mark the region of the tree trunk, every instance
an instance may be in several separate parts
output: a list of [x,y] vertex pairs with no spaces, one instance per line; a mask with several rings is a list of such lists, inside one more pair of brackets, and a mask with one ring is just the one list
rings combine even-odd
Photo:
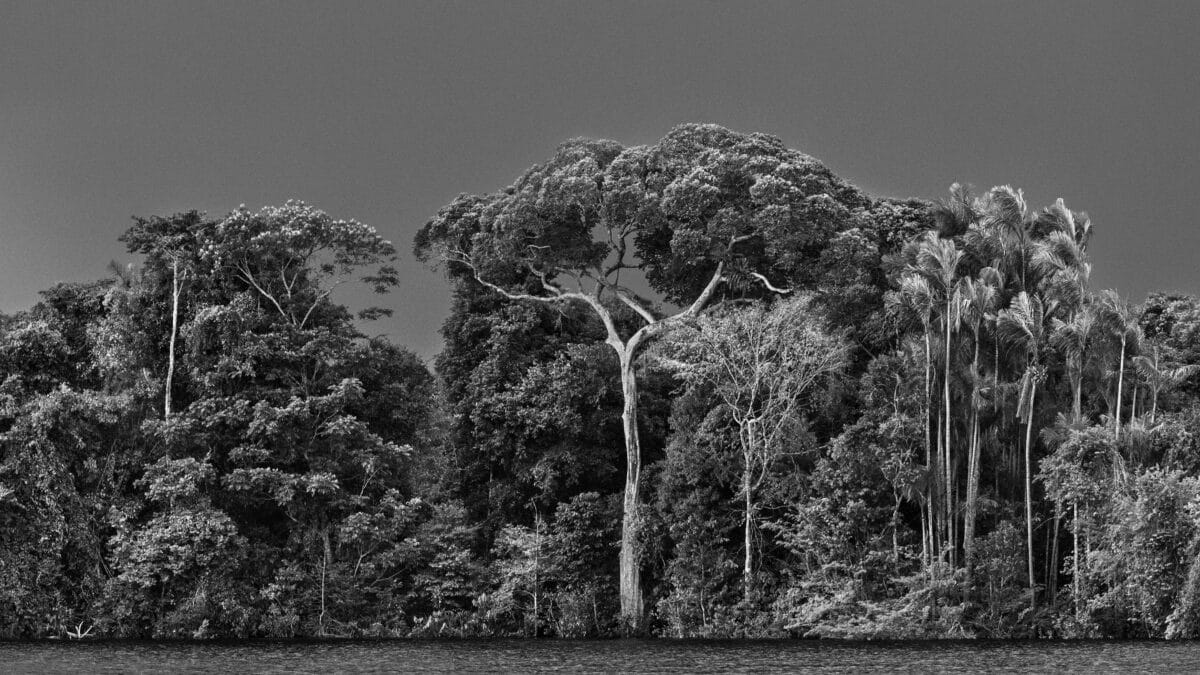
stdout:
[[744,544],[745,548],[743,574],[744,588],[744,599],[748,602],[751,596],[753,580],[753,521],[754,513],[751,492],[751,478],[749,468],[749,458],[747,458],[743,481],[745,515],[744,520]]
[[[927,321],[925,325],[925,402],[923,423],[925,435],[925,464],[932,480],[927,481],[925,489],[927,498],[926,507],[929,512],[927,551],[927,564],[931,566],[935,558],[936,540],[936,519],[934,513],[934,507],[936,503],[937,487],[940,481],[938,477],[937,462],[934,454],[931,429],[932,399],[932,372],[930,327]],[[937,453],[940,457],[940,448]]]
[[638,397],[637,384],[633,368],[633,354],[628,350],[619,352],[623,400],[622,419],[625,439],[627,468],[624,492],[622,530],[619,564],[621,615],[629,630],[640,630],[643,616],[643,600],[640,575],[640,566],[637,554],[638,525],[637,512],[639,501],[640,473],[640,443],[638,431]]
[[950,390],[951,334],[951,312],[950,291],[947,287],[947,297],[945,323],[945,351],[943,391],[945,415],[944,422],[944,460],[945,482],[945,515],[947,541],[950,551],[950,557],[953,562],[955,549],[954,530],[953,475],[951,445],[951,413]]
[[326,633],[324,628],[326,613],[326,587],[327,569],[330,563],[332,556],[331,544],[328,526],[322,531],[323,553],[321,570],[320,591],[320,613],[318,619],[318,635],[323,637]]
[[[974,544],[980,467],[979,426],[978,411],[975,405],[975,391],[977,385],[973,379],[971,402],[971,431],[969,443],[967,491],[963,535],[965,562],[969,579],[974,563]],[[974,355],[974,377],[978,377],[979,369],[979,335],[976,329]]]
[[1073,582],[1074,591],[1073,595],[1075,615],[1077,623],[1081,621],[1080,587],[1081,589],[1081,568],[1079,541],[1079,534],[1080,524],[1078,514],[1078,505],[1076,501],[1072,506],[1073,510],[1073,543],[1074,553]]
[[1119,360],[1119,371],[1115,411],[1115,422],[1114,435],[1117,440],[1120,440],[1121,416],[1123,374],[1125,358],[1126,337],[1123,333],[1121,341],[1121,346]]
[[980,449],[978,412],[974,410],[972,422],[972,437],[969,458],[967,494],[964,521],[963,539],[965,550],[965,561],[969,577],[973,569],[975,550],[975,532],[977,512],[980,472]]
[[1082,408],[1081,404],[1082,386],[1082,372],[1083,366],[1081,357],[1078,367],[1074,380],[1073,408],[1072,406],[1073,417],[1073,421],[1078,422],[1082,419]]
[[178,320],[179,300],[181,290],[178,269],[178,260],[174,260],[172,266],[172,318],[170,338],[168,348],[168,367],[165,384],[164,405],[164,419],[171,415],[172,399],[173,377],[175,369],[175,351],[178,329]]
[[1031,486],[1031,448],[1032,432],[1036,394],[1036,382],[1032,382],[1031,387],[1027,422],[1026,426],[1025,461],[1025,504],[1027,527],[1027,546],[1028,578],[1031,595],[1031,608],[1036,609],[1036,593],[1033,548],[1033,530]]
[[930,567],[930,537],[927,531],[927,502],[919,505],[920,522],[922,541],[922,561],[927,571]]
[[1053,534],[1051,539],[1050,556],[1050,560],[1047,566],[1048,594],[1049,601],[1053,607],[1057,603],[1058,577],[1058,562],[1060,546],[1060,530],[1061,516],[1056,505],[1055,514],[1053,524]]

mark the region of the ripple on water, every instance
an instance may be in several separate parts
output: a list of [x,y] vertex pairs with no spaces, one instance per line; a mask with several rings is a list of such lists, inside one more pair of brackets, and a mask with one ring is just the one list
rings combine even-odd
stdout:
[[893,673],[898,672],[1007,672],[1030,673],[1160,672],[1175,673],[1200,671],[1200,643],[1136,642],[997,642],[985,641],[897,642],[635,640],[579,641],[556,640],[450,640],[443,641],[243,642],[75,642],[0,643],[0,671],[7,673],[233,673],[322,673],[444,672],[449,671],[517,673],[538,672],[612,672],[633,673],[712,672],[732,673],[797,672]]

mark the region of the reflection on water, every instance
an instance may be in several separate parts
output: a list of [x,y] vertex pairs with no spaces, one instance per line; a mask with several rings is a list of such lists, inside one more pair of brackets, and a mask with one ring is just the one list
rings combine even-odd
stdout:
[[522,673],[556,671],[593,672],[801,672],[808,671],[862,673],[927,672],[1155,672],[1178,673],[1200,671],[1200,643],[1132,642],[907,642],[885,643],[795,641],[768,642],[635,640],[587,641],[496,641],[282,642],[208,643],[89,642],[0,643],[0,671],[7,673],[149,673],[172,672],[209,673],[249,673],[426,672],[449,671]]

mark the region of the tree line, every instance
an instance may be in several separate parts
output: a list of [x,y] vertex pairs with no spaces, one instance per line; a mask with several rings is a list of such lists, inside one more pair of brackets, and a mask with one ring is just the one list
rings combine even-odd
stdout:
[[1195,637],[1200,628],[1200,398],[1200,299],[1153,293],[1139,306],[1090,284],[1090,219],[1059,201],[1038,210],[1007,185],[976,194],[958,184],[939,202],[869,196],[774,137],[688,123],[647,147],[577,138],[494,194],[458,196],[431,218],[413,242],[416,259],[445,272],[453,298],[432,371],[407,348],[364,334],[362,325],[403,307],[350,310],[334,295],[341,284],[363,284],[382,294],[398,284],[398,251],[371,227],[295,202],[213,218],[197,212],[136,219],[121,239],[139,260],[96,282],[57,284],[31,309],[0,318],[0,636],[228,637],[498,635],[583,637],[641,633],[678,637]]

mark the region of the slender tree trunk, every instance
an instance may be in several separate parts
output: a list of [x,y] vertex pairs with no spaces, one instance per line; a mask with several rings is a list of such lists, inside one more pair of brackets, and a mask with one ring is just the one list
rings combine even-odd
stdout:
[[1082,388],[1082,361],[1078,366],[1078,370],[1074,378],[1074,386],[1073,405],[1072,409],[1073,415],[1073,421],[1079,422],[1082,418],[1081,396]]
[[930,552],[931,548],[930,535],[928,531],[928,499],[919,507],[921,532],[922,540],[922,561],[927,571],[930,569],[931,561],[931,557]]
[[899,561],[898,534],[898,527],[899,521],[898,514],[901,504],[901,500],[897,498],[891,517],[893,552],[893,558],[894,564],[898,565]]
[[1080,523],[1078,515],[1078,505],[1075,501],[1072,505],[1074,562],[1073,571],[1073,592],[1074,610],[1077,623],[1079,623],[1081,618],[1081,597],[1080,593],[1081,585],[1082,568],[1080,558],[1079,535]]
[[1031,595],[1031,608],[1036,609],[1036,592],[1033,547],[1033,539],[1031,461],[1031,446],[1034,415],[1034,407],[1036,395],[1036,382],[1032,382],[1031,386],[1025,443],[1025,504],[1027,527],[1027,546],[1028,578]]
[[1116,439],[1120,440],[1121,418],[1122,393],[1124,363],[1125,361],[1126,336],[1122,334],[1119,362],[1119,373],[1117,387],[1117,392],[1115,410],[1115,423],[1114,434]]
[[542,524],[540,514],[535,507],[535,539],[534,562],[534,581],[533,604],[533,638],[539,637],[540,598],[540,560],[541,532]]
[[969,458],[967,494],[963,536],[965,561],[969,576],[973,570],[975,551],[975,534],[978,500],[980,472],[980,444],[979,435],[978,412],[973,410],[972,421],[972,434]]
[[164,418],[171,416],[173,379],[175,368],[175,351],[178,329],[179,302],[181,290],[178,268],[178,259],[172,262],[172,318],[170,338],[168,348],[168,367],[165,385],[164,402]]
[[1059,540],[1061,516],[1057,507],[1054,518],[1050,561],[1047,567],[1048,591],[1049,600],[1052,606],[1056,603],[1058,576],[1058,562],[1060,546]]
[[638,430],[638,390],[633,365],[634,355],[628,350],[619,351],[623,400],[622,417],[626,448],[626,476],[624,492],[622,531],[619,564],[621,614],[630,629],[640,630],[643,613],[643,600],[640,573],[640,566],[637,554],[638,526],[637,513],[639,501],[640,475],[640,442]]
[[943,392],[945,413],[944,424],[944,463],[946,492],[945,515],[947,526],[947,542],[949,546],[951,562],[953,561],[955,552],[954,530],[953,475],[951,444],[951,413],[950,390],[951,334],[951,312],[950,291],[947,287],[947,297],[945,323],[945,355]]
[[934,468],[933,473],[934,493],[931,505],[933,512],[933,558],[935,562],[940,561],[944,550],[945,526],[945,472],[943,466],[944,462],[943,413],[940,405],[935,415],[935,427],[936,431]]
[[754,511],[751,493],[751,478],[749,468],[749,458],[747,457],[745,471],[743,477],[744,505],[745,509],[744,526],[744,544],[745,548],[743,572],[744,592],[744,599],[748,602],[751,596],[753,581],[753,525]]
[[[964,517],[963,542],[964,546],[965,562],[969,578],[974,564],[974,543],[980,471],[979,424],[978,411],[975,405],[975,385],[973,379],[971,402],[971,431],[969,445],[967,494],[966,499],[966,510]],[[976,332],[973,364],[975,376],[978,376],[979,360],[979,342],[978,331]]]
[[323,553],[321,570],[320,591],[320,612],[318,620],[318,633],[321,637],[325,635],[325,631],[324,627],[326,614],[326,587],[327,569],[330,563],[332,555],[331,545],[328,527],[322,531]]
[[1162,382],[1161,378],[1161,373],[1159,370],[1159,351],[1157,346],[1154,347],[1154,360],[1153,364],[1155,372],[1155,382],[1152,387],[1152,403],[1150,417],[1150,424],[1154,423],[1156,417],[1157,401]]
[[[925,561],[927,565],[932,564],[934,547],[932,506],[936,492],[936,478],[935,463],[933,457],[931,433],[932,387],[931,339],[929,322],[925,321],[924,326],[925,366],[925,400],[923,422],[925,442],[925,464],[933,480],[927,482],[925,489],[927,499],[925,510],[929,510],[930,521],[928,525],[930,531],[925,550],[927,557]],[[927,536],[923,525],[922,536]]]

